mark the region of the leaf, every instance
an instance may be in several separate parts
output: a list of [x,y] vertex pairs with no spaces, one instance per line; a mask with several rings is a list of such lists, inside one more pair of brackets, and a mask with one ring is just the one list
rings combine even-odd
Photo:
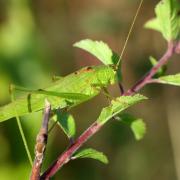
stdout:
[[145,96],[138,94],[131,96],[123,96],[119,97],[114,100],[112,100],[110,106],[103,108],[103,110],[102,110],[100,115],[97,121],[98,122],[101,124],[103,124],[107,122],[109,120],[114,116],[131,106],[140,102],[143,100],[148,99]]
[[76,132],[76,128],[75,121],[72,115],[67,112],[62,112],[64,111],[57,110],[56,115],[56,117],[58,121],[58,123],[62,129],[69,139],[72,138],[74,138]]
[[114,64],[114,66],[117,62],[119,58],[119,56],[111,50],[107,44],[101,41],[94,41],[89,39],[85,39],[75,43],[73,46],[76,47],[80,48],[90,53],[100,60],[103,64],[108,65]]
[[179,13],[180,9],[180,2],[179,4],[178,0],[161,0],[157,5],[155,9],[156,18],[153,19],[149,21],[145,24],[145,27],[148,28],[153,29],[162,33],[163,37],[168,41],[172,40],[176,40],[180,38],[180,17]]
[[156,80],[158,80],[158,82],[165,84],[173,85],[178,86],[180,86],[180,73],[177,73],[179,74],[164,76],[162,76]]
[[158,20],[157,18],[154,18],[150,20],[145,23],[144,27],[147,28],[155,30],[161,32],[162,31]]
[[146,125],[142,119],[138,118],[135,117],[128,113],[123,113],[121,114],[115,118],[119,120],[120,120],[120,121],[128,126],[129,126],[133,133],[136,140],[141,140],[144,136],[146,132]]
[[133,121],[131,125],[131,128],[133,132],[136,139],[137,140],[141,140],[143,138],[146,131],[146,127],[144,121],[141,119],[137,119]]
[[[85,67],[75,72],[70,74],[59,80],[54,82],[47,87],[40,91],[33,92],[29,92],[25,95],[15,100],[15,102],[0,107],[0,122],[7,120],[15,116],[16,114],[13,107],[16,107],[17,113],[20,117],[21,116],[44,109],[44,100],[47,99],[50,103],[53,110],[59,108],[64,108],[66,107],[71,108],[92,98],[100,93],[102,87],[106,87],[111,84],[117,83],[117,74],[113,67],[103,65],[101,66],[93,66]],[[94,87],[94,84],[99,84],[102,85],[98,87]]]
[[106,155],[103,154],[103,153],[93,149],[89,148],[87,149],[85,149],[78,152],[72,157],[72,159],[83,158],[90,158],[98,160],[103,163],[106,164],[108,163],[108,159],[107,159]]
[[[154,77],[158,78],[159,77],[165,74],[166,70],[167,70],[167,66],[165,65],[160,68],[158,70]],[[154,58],[154,57],[150,56],[149,59],[153,67],[154,66],[159,62]]]

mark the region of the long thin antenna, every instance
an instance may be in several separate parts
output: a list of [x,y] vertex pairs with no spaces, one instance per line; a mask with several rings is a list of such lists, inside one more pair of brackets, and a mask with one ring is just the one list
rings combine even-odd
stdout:
[[144,0],[141,0],[136,12],[135,17],[134,15],[133,21],[131,25],[127,36],[122,50],[118,61],[117,66],[118,67],[121,60],[124,54],[128,41],[133,29],[135,23],[138,15],[142,6]]

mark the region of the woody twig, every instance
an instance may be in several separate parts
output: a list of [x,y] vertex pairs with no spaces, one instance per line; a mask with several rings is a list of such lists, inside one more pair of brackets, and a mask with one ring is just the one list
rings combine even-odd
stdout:
[[32,173],[31,174],[30,180],[40,180],[41,167],[42,165],[43,160],[46,147],[48,135],[48,124],[50,115],[51,107],[50,103],[46,100],[45,101],[45,106],[44,115],[41,127],[36,139],[35,152],[35,157],[32,169]]

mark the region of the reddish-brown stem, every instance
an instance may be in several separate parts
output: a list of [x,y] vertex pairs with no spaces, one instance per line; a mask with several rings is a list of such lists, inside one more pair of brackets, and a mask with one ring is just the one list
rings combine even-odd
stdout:
[[169,59],[175,52],[176,47],[174,42],[169,42],[168,45],[168,47],[165,53],[160,59],[157,64],[153,67],[152,68],[143,78],[138,81],[137,82],[135,85],[122,95],[131,95],[137,92],[141,89],[147,84],[149,83],[152,78],[157,72],[159,69],[160,68],[167,63]]
[[74,142],[74,144],[69,147],[63,154],[59,156],[55,162],[51,165],[41,177],[41,180],[49,180],[49,178],[53,176],[60,168],[70,160],[72,155],[93,135],[100,129],[102,125],[96,122],[95,122]]
[[[41,177],[41,180],[48,180],[65,164],[71,160],[71,156],[92,136],[98,131],[101,129],[102,125],[95,122],[74,142],[74,144],[69,147],[63,154],[59,156],[55,162],[49,167]],[[152,77],[155,75],[159,68],[160,68],[167,63],[169,58],[175,53],[177,53],[175,50],[177,49],[176,44],[172,42],[171,41],[168,45],[168,49],[156,65],[140,80],[130,89],[126,92],[122,94],[123,96],[128,95],[132,95],[138,91],[146,85],[146,84],[151,83]]]
[[121,94],[121,95],[124,94],[124,89],[122,84],[120,83],[118,83]]
[[180,54],[180,41],[178,41],[175,48],[175,52],[178,54]]

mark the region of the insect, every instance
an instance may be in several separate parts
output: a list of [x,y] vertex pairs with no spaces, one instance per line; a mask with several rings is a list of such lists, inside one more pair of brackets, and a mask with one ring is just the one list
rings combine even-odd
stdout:
[[[52,83],[52,85],[47,88],[43,89],[35,90],[29,90],[22,88],[17,87],[17,89],[29,92],[28,94],[0,108],[0,122],[4,121],[16,116],[16,112],[20,117],[21,116],[34,112],[42,110],[44,107],[44,101],[46,97],[51,104],[53,109],[62,108],[66,107],[71,108],[79,104],[92,98],[100,93],[101,89],[106,87],[111,84],[114,84],[118,79],[116,71],[113,66],[101,65],[102,66],[97,66],[85,67],[58,80]],[[14,107],[17,107],[15,112]]]
[[[120,60],[118,56],[114,56],[114,54],[111,50],[105,43],[96,41],[88,40],[83,40],[76,44],[76,46],[85,50],[89,52],[95,56],[105,64],[100,66],[93,66],[85,67],[58,80],[54,82],[47,88],[36,90],[29,90],[21,87],[17,87],[11,86],[10,91],[12,95],[12,102],[0,108],[0,122],[7,120],[11,118],[16,117],[17,122],[26,151],[30,163],[32,166],[32,159],[23,130],[19,117],[30,113],[39,111],[44,109],[44,103],[46,99],[51,105],[52,110],[67,108],[65,109],[69,109],[92,98],[100,93],[101,89],[105,91],[103,92],[107,95],[106,87],[111,84],[113,84],[120,80],[120,75],[117,70],[120,65],[114,63],[117,57],[120,63]],[[14,89],[27,92],[28,94],[15,100],[12,91]]]

